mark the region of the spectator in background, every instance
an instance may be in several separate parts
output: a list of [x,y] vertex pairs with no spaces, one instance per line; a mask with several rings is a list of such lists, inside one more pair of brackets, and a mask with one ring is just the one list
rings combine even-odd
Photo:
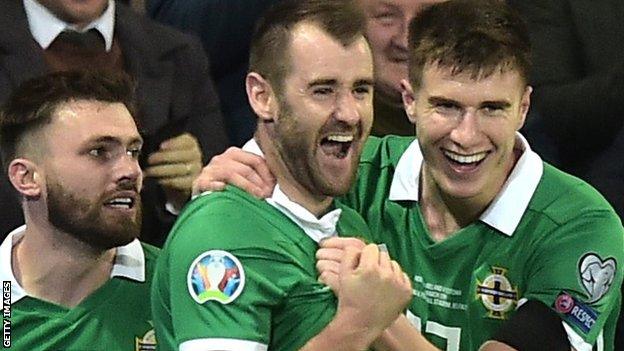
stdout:
[[[161,244],[175,219],[175,214],[187,200],[190,193],[192,180],[198,173],[204,160],[225,149],[227,143],[217,99],[210,77],[209,64],[199,42],[192,38],[135,14],[125,5],[109,0],[93,0],[88,2],[73,0],[5,0],[0,2],[0,101],[4,101],[14,88],[24,80],[51,71],[59,71],[80,68],[96,68],[116,72],[126,71],[136,80],[139,112],[138,120],[145,143],[142,164],[147,176],[143,193],[145,207],[142,238],[154,244]],[[9,191],[3,189],[1,202],[5,210],[0,216],[0,229],[4,232],[22,222],[16,201],[8,196]]]
[[[250,37],[256,20],[265,9],[277,0],[147,0],[147,11],[150,16],[157,20],[181,29],[192,31],[200,36],[211,59],[213,76],[218,88],[229,136],[234,144],[241,145],[253,135],[255,117],[248,105],[243,83],[247,70]],[[375,118],[371,134],[380,136],[388,134],[413,135],[414,127],[409,121],[402,107],[400,80],[407,77],[407,26],[423,7],[443,0],[354,0],[361,6],[367,17],[366,35],[372,49],[377,83],[374,101]]]
[[[535,89],[533,96],[533,107],[536,113],[529,117],[529,127],[526,131],[528,138],[533,138],[535,148],[539,151],[553,151],[550,161],[567,171],[586,180],[600,191],[614,207],[620,218],[624,218],[624,91],[624,29],[624,3],[620,0],[592,1],[551,0],[547,1],[527,0],[515,0],[509,2],[518,9],[527,21],[533,46],[534,66],[531,82]],[[624,350],[624,318],[620,317],[615,349]]]
[[371,135],[381,136],[389,134],[410,136],[414,134],[414,127],[410,122],[406,115],[402,105],[400,81],[407,78],[408,52],[407,36],[409,23],[425,6],[444,0],[357,0],[361,5],[367,17],[366,35],[372,49],[375,68],[376,87],[374,101],[374,120]]
[[58,72],[26,82],[8,99],[0,116],[0,132],[2,163],[8,172],[12,190],[18,192],[26,223],[9,234],[0,247],[0,279],[11,284],[11,350],[111,350],[154,349],[155,343],[150,310],[150,281],[158,250],[137,240],[141,225],[140,188],[143,179],[138,159],[143,142],[130,112],[133,108],[132,89],[128,80],[93,74],[83,75],[76,72]]
[[220,97],[221,106],[228,135],[232,143],[239,146],[251,138],[255,129],[256,118],[248,103],[244,84],[248,66],[250,41],[255,22],[269,5],[277,0],[146,0],[146,7],[148,15],[158,21],[195,34],[199,36],[210,59],[213,77]]

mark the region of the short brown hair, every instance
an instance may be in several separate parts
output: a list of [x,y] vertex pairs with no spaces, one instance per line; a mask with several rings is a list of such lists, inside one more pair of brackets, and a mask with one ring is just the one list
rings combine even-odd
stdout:
[[0,112],[0,152],[2,159],[2,164],[5,170],[10,162],[17,156],[19,146],[35,131],[50,123],[54,113],[59,106],[66,102],[76,100],[91,100],[114,103],[123,103],[134,117],[135,107],[134,94],[135,86],[131,79],[125,74],[115,74],[104,72],[68,71],[52,73],[26,81],[17,88],[5,103]]
[[451,0],[431,5],[421,12],[410,24],[409,35],[410,56],[409,61],[409,81],[416,90],[420,86],[423,72],[426,65],[435,65],[452,69],[453,74],[469,72],[473,79],[488,77],[496,71],[517,70],[526,83],[531,66],[530,59],[531,49],[527,28],[521,17],[502,0]]
[[366,20],[364,15],[352,0],[285,0],[275,4],[267,10],[257,23],[251,44],[250,55],[250,71],[257,72],[270,82],[279,91],[283,82],[290,69],[289,49],[292,29],[299,23],[306,21],[316,24],[334,38],[341,42],[344,46],[348,46],[364,35]]

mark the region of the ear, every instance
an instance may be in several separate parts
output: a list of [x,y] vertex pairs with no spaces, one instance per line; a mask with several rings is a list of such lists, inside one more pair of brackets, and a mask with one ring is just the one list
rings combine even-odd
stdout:
[[250,72],[246,78],[246,90],[249,103],[256,114],[262,121],[269,122],[273,121],[277,112],[277,103],[275,94],[271,85],[266,79],[256,72]]
[[38,199],[41,195],[41,190],[43,186],[43,178],[40,173],[36,164],[27,159],[19,158],[13,160],[8,167],[8,176],[11,183],[16,190],[25,197],[33,199]]
[[526,116],[527,116],[530,106],[530,99],[533,89],[532,87],[527,85],[527,86],[522,96],[520,103],[520,109],[521,119],[517,128],[517,130],[520,130],[523,126],[526,120]]
[[415,124],[416,108],[416,102],[414,93],[413,89],[411,85],[407,79],[402,79],[400,83],[402,88],[402,97],[404,108],[409,119],[412,124]]

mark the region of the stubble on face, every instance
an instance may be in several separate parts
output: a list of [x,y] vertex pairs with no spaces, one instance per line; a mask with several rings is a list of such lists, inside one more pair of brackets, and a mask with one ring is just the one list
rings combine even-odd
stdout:
[[[54,179],[47,178],[48,188],[47,196],[48,208],[48,219],[53,226],[97,250],[106,250],[128,244],[139,236],[141,228],[142,214],[141,210],[142,206],[140,196],[135,200],[136,212],[134,218],[126,216],[108,217],[103,213],[105,195],[94,201],[90,201],[73,192]],[[129,181],[119,184],[118,190],[137,190],[136,182]]]
[[275,146],[284,164],[295,180],[311,194],[327,197],[341,196],[347,193],[355,179],[359,158],[359,154],[352,158],[349,174],[330,178],[324,175],[320,166],[315,157],[319,151],[320,136],[329,132],[342,132],[353,131],[353,127],[358,129],[354,133],[359,140],[363,132],[361,123],[354,127],[331,118],[318,130],[306,130],[298,120],[305,117],[295,115],[291,106],[284,98],[278,99],[280,106],[280,114],[275,126]]

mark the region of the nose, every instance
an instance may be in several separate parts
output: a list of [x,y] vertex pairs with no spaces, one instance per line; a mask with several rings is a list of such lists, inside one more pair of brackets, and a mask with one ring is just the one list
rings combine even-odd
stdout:
[[335,113],[334,114],[336,119],[345,123],[349,125],[355,125],[360,122],[361,114],[360,116],[359,106],[361,102],[350,92],[348,93],[344,93],[339,96],[336,103]]
[[408,38],[410,18],[402,18],[400,22],[397,26],[396,32],[392,39],[393,45],[398,48],[406,50],[408,49]]
[[466,111],[457,121],[456,125],[451,132],[450,135],[451,140],[458,145],[463,148],[469,148],[473,146],[479,142],[480,130],[479,121],[474,111]]
[[142,183],[143,175],[139,164],[138,159],[128,154],[124,154],[119,158],[115,168],[115,178],[117,182],[122,181],[127,181],[129,180],[138,183],[138,187],[140,190]]

